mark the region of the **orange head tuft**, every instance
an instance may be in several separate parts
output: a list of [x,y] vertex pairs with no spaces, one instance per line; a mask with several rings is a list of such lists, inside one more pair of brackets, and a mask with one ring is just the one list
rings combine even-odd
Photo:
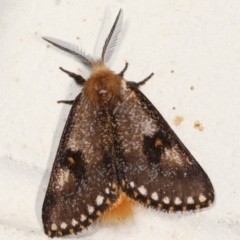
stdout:
[[100,105],[104,105],[110,102],[115,102],[121,99],[121,89],[122,77],[116,74],[112,71],[107,68],[102,62],[98,62],[93,65],[93,72],[87,81],[84,85],[83,92],[85,96],[88,100],[89,101],[94,104],[95,103]]

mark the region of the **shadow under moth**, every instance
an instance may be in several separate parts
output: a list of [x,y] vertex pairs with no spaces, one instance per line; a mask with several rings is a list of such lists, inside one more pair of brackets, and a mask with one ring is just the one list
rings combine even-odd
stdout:
[[111,57],[117,42],[118,36],[120,32],[124,13],[120,10],[103,47],[101,59],[95,60],[75,45],[53,38],[46,37],[42,38],[57,47],[75,56],[84,64],[92,70],[90,77],[86,80],[81,76],[60,68],[83,87],[81,92],[73,101],[58,101],[72,105],[60,142],[43,205],[42,216],[45,233],[50,237],[58,237],[83,231],[97,219],[116,213],[120,214],[120,218],[127,217],[131,212],[132,203],[136,201],[148,207],[169,212],[196,210],[207,207],[213,203],[214,197],[214,189],[207,175],[192,155],[180,140],[158,111],[139,89],[153,74],[138,83],[125,80],[124,74],[128,66],[127,62],[122,71],[117,74],[110,70],[105,64]]

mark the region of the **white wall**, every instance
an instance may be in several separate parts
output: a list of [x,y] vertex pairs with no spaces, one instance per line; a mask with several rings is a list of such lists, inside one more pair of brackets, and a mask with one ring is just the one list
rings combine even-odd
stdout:
[[[216,201],[211,208],[195,213],[182,213],[169,214],[137,206],[134,220],[121,225],[105,226],[97,223],[87,231],[67,238],[102,239],[173,239],[182,239],[187,240],[206,239],[240,239],[240,186],[239,182],[240,152],[240,112],[240,2],[236,0],[225,1],[189,0],[150,0],[146,1],[108,0],[63,0],[57,2],[53,0],[30,1],[24,0],[0,1],[0,161],[0,239],[27,240],[47,239],[42,229],[41,216],[41,209],[52,165],[60,138],[70,107],[66,105],[58,105],[55,101],[63,99],[74,99],[80,90],[75,83],[58,69],[59,65],[74,72],[80,72],[85,78],[89,74],[82,64],[66,54],[42,41],[41,36],[50,36],[78,44],[88,52],[100,57],[102,45],[120,7],[124,12],[123,29],[117,50],[109,66],[118,73],[122,69],[126,60],[131,64],[125,76],[128,80],[139,81],[154,71],[154,77],[141,89],[162,114],[208,174],[216,190]],[[195,121],[200,121],[205,130],[201,131],[193,127]],[[177,126],[173,123],[177,116],[181,116],[185,119]]]

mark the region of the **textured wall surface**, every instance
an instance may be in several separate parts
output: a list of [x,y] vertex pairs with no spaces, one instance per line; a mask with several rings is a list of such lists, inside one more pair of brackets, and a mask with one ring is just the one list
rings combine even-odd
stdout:
[[236,0],[225,1],[189,0],[150,0],[146,1],[108,0],[63,0],[59,1],[49,0],[34,1],[20,0],[0,1],[0,167],[0,239],[33,240],[48,239],[43,232],[41,220],[41,208],[59,141],[70,107],[66,105],[58,105],[55,101],[63,99],[73,99],[81,90],[75,83],[57,68],[61,66],[68,70],[80,73],[86,78],[89,74],[82,64],[66,54],[43,41],[41,36],[50,36],[78,44],[88,52],[99,57],[106,36],[120,8],[124,11],[123,30],[112,60],[109,66],[118,73],[123,67],[126,60],[131,64],[124,78],[133,81],[139,81],[154,71],[154,77],[141,89],[157,108],[208,174],[216,190],[216,201],[211,208],[197,212],[169,214],[138,206],[133,219],[121,224],[113,225],[94,224],[89,230],[65,239],[136,239],[191,240],[240,239],[240,174],[240,124],[240,2]]

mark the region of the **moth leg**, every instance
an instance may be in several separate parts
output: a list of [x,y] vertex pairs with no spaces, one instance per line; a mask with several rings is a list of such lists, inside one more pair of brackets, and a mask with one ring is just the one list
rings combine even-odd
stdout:
[[119,76],[123,77],[126,70],[127,70],[129,63],[128,65],[128,61],[127,63],[126,61],[124,69],[118,74]]
[[72,105],[74,102],[74,100],[60,100],[56,102],[58,103],[62,103]]
[[135,87],[138,88],[142,85],[144,85],[154,74],[155,73],[151,73],[149,76],[142,80],[143,81],[137,82],[127,81],[128,85],[129,83],[130,85]]
[[60,70],[61,70],[66,73],[75,80],[75,81],[78,85],[82,85],[87,81],[80,75],[78,75],[72,72],[66,70],[61,67],[60,66]]

